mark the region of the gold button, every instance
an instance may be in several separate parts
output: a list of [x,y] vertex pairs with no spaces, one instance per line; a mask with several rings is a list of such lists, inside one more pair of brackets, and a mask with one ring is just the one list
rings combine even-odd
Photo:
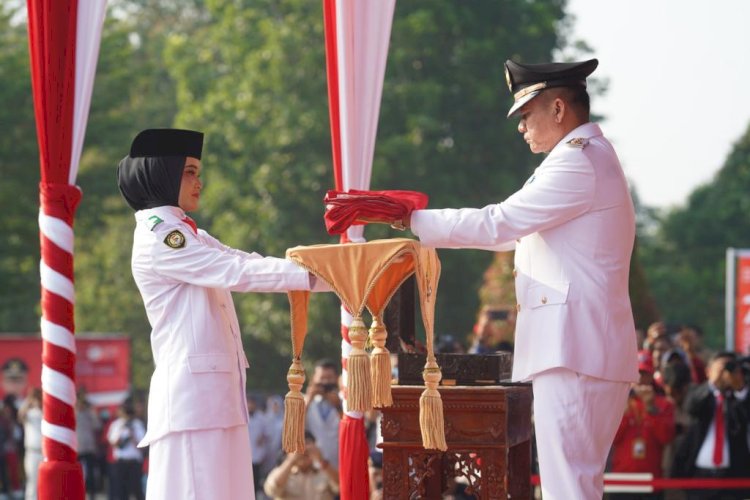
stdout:
[[521,304],[517,304],[516,306],[517,312],[520,312],[521,308]]
[[514,269],[512,275],[513,273],[513,277],[516,278],[518,274],[518,273],[517,269]]
[[542,304],[546,304],[548,299],[547,298],[546,296],[543,296],[541,299]]
[[517,243],[520,243],[521,241],[520,237],[519,239],[516,240]]

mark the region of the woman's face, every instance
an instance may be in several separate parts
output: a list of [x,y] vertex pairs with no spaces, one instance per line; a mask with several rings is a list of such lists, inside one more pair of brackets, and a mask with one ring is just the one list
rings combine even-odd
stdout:
[[178,203],[180,208],[187,212],[195,211],[199,208],[200,198],[200,194],[202,187],[202,183],[200,179],[201,171],[201,162],[198,158],[187,157],[183,171],[180,190]]

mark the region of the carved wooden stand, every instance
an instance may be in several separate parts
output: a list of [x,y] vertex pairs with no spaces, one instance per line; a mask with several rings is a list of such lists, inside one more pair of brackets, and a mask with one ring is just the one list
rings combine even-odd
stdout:
[[385,499],[441,499],[444,492],[452,487],[454,478],[463,477],[469,484],[466,492],[480,499],[518,499],[529,500],[531,496],[530,475],[531,453],[531,385],[473,386],[441,387],[440,391],[444,405],[445,427],[448,449],[446,453],[422,448],[419,424],[419,397],[424,388],[417,386],[394,386],[392,390],[394,406],[382,409],[383,486]]

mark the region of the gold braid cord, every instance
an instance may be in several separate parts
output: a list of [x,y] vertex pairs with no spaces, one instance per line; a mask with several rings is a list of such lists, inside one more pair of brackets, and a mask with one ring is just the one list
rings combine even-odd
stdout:
[[373,389],[372,394],[372,404],[376,407],[390,407],[393,403],[391,391],[391,366],[390,353],[385,346],[387,336],[387,332],[381,317],[375,316],[371,325],[369,332],[370,341],[374,347],[371,357],[371,376]]
[[289,391],[285,396],[284,404],[285,408],[282,436],[282,447],[286,453],[302,453],[305,449],[304,430],[305,424],[305,414],[306,410],[304,397],[301,392],[305,379],[305,373],[301,360],[301,355],[307,328],[307,311],[310,293],[306,291],[294,291],[288,293],[290,305],[293,359],[287,375]]
[[[382,313],[395,292],[408,277],[415,273],[418,285],[428,353],[424,376],[426,388],[420,399],[420,422],[424,448],[446,450],[442,401],[438,388],[442,376],[434,357],[433,340],[434,305],[440,270],[440,264],[434,249],[424,249],[417,241],[403,238],[349,244],[304,246],[288,249],[285,256],[327,282],[354,317],[348,331],[352,347],[348,362],[348,386],[347,409],[364,412],[372,408],[392,405],[390,354],[385,347],[387,335],[382,320]],[[285,401],[284,449],[288,452],[304,450],[304,400],[301,394],[304,373],[300,363],[306,328],[308,292],[291,292],[293,362],[287,377],[290,389]],[[364,348],[367,337],[367,330],[362,320],[362,313],[366,307],[374,318],[370,330],[370,340],[374,348],[371,360]]]

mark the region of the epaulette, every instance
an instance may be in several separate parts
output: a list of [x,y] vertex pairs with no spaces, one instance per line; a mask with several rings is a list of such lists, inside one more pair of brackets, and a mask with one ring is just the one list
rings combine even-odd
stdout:
[[151,215],[146,221],[146,225],[150,231],[153,231],[155,227],[159,224],[163,222],[163,220],[157,216],[155,215]]
[[587,138],[574,138],[566,142],[571,147],[573,147],[581,149],[585,148],[589,141]]

